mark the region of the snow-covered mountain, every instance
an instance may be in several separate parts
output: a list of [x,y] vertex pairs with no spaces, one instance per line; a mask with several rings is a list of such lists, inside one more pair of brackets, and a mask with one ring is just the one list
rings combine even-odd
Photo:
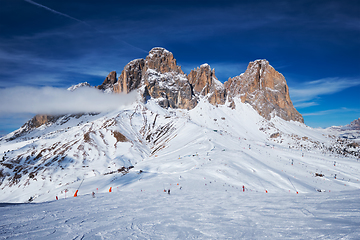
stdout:
[[79,88],[86,87],[90,87],[90,84],[86,82],[82,82],[84,83],[80,83],[72,86],[67,89],[69,91],[73,91]]
[[349,128],[352,130],[360,130],[360,118],[358,119],[356,119],[353,121],[348,125],[345,126]]
[[[359,148],[349,139],[338,138],[334,129],[313,129],[302,123],[302,117],[292,105],[285,80],[265,61],[259,61],[249,64],[249,72],[236,79],[232,79],[229,84],[221,85],[209,65],[205,64],[194,70],[188,75],[184,74],[171,53],[164,49],[154,48],[145,59],[132,60],[124,69],[119,79],[113,71],[98,88],[106,92],[138,92],[138,100],[113,112],[71,114],[57,116],[37,115],[18,130],[0,139],[0,202],[45,201],[72,196],[78,190],[78,195],[120,189],[124,191],[162,191],[169,188],[193,191],[245,191],[277,193],[296,193],[351,190],[359,188]],[[247,78],[251,84],[248,94],[241,92]],[[240,89],[238,95],[233,89]],[[273,112],[267,107],[272,106]]]
[[330,131],[332,131],[334,132],[337,137],[338,135],[341,139],[345,139],[350,140],[352,141],[351,145],[354,147],[359,147],[360,145],[360,118],[358,119],[356,119],[349,124],[348,124],[344,126],[333,126],[327,129]]

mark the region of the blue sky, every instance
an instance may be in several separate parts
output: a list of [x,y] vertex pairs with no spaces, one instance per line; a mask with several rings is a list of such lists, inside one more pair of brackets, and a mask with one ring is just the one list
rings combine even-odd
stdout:
[[[88,1],[78,0],[66,1],[44,0],[1,0],[0,17],[0,90],[15,87],[24,87],[40,88],[46,86],[65,88],[86,80],[92,85],[100,85],[110,71],[120,72],[127,63],[136,58],[145,58],[149,50],[156,46],[162,46],[172,52],[186,74],[203,63],[210,63],[220,81],[224,82],[228,79],[244,72],[249,62],[258,59],[267,59],[274,68],[284,75],[290,88],[290,94],[295,106],[304,117],[306,124],[313,127],[327,127],[333,125],[345,125],[360,117],[360,2],[356,0],[328,1],[151,1]],[[16,113],[0,112],[0,135],[17,129],[34,114],[26,111]]]

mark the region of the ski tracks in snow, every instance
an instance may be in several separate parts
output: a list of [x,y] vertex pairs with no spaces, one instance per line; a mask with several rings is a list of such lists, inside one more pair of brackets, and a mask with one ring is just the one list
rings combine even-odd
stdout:
[[95,199],[88,195],[69,199],[37,204],[30,204],[8,205],[0,208],[3,217],[0,220],[0,239],[140,239],[225,239],[230,238],[253,239],[317,239],[321,237],[328,239],[346,238],[351,239],[358,239],[360,235],[358,228],[360,221],[360,204],[354,191],[337,193],[299,194],[272,194],[249,192],[205,192],[187,191],[181,190],[171,194],[159,193],[121,192],[109,194],[100,194]]

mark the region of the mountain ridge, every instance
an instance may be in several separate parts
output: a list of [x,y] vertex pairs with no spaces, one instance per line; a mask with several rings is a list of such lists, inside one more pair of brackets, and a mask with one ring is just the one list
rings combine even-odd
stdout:
[[[98,86],[99,89],[106,89],[115,93],[126,93],[144,87],[144,100],[147,96],[155,98],[162,98],[159,102],[163,107],[180,108],[189,110],[195,107],[200,97],[204,97],[208,99],[211,104],[215,105],[219,104],[224,105],[227,101],[229,106],[234,107],[232,98],[236,96],[240,96],[243,102],[249,103],[259,114],[268,119],[278,116],[288,121],[292,120],[295,121],[304,122],[303,118],[299,112],[294,108],[289,95],[289,89],[283,75],[278,72],[265,60],[258,60],[249,63],[247,70],[238,76],[231,78],[223,84],[216,78],[215,69],[213,69],[207,64],[203,64],[186,75],[177,64],[176,60],[171,52],[163,48],[157,47],[151,49],[148,56],[144,59],[136,59],[128,63],[124,68],[120,76],[116,79],[116,72],[111,72],[101,85]],[[154,74],[157,81],[152,81]],[[178,89],[182,91],[174,91],[174,87]]]
[[[161,47],[154,47],[149,52],[148,56],[144,59],[135,59],[126,64],[119,77],[116,71],[111,71],[101,85],[95,86],[98,89],[107,93],[129,93],[136,90],[141,90],[144,102],[150,98],[157,99],[159,105],[165,108],[169,108],[193,109],[198,103],[200,98],[205,98],[213,105],[226,105],[235,109],[233,98],[240,97],[242,102],[249,103],[260,115],[269,120],[275,116],[279,116],[287,121],[293,120],[294,121],[305,122],[300,113],[296,110],[291,101],[287,84],[284,76],[272,67],[267,60],[262,59],[250,62],[245,72],[235,77],[229,79],[223,85],[217,78],[215,74],[215,69],[211,69],[210,65],[206,63],[192,70],[187,74],[184,73],[171,52]],[[80,87],[90,87],[90,83],[84,82],[67,88],[69,91],[73,91]],[[51,119],[58,116],[43,117],[46,116],[41,114],[34,117],[31,121],[37,121],[38,118]],[[47,120],[42,123],[47,124]]]

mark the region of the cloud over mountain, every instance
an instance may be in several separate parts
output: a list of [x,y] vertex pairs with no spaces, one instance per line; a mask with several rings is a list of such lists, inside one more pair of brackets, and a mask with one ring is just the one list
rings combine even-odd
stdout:
[[125,105],[130,104],[136,100],[136,94],[106,94],[92,88],[80,88],[73,92],[63,89],[48,87],[41,88],[25,87],[15,87],[11,88],[0,89],[0,102],[2,103],[0,106],[0,115],[11,113],[21,113],[44,114],[60,114],[86,112],[101,112],[114,110]]

